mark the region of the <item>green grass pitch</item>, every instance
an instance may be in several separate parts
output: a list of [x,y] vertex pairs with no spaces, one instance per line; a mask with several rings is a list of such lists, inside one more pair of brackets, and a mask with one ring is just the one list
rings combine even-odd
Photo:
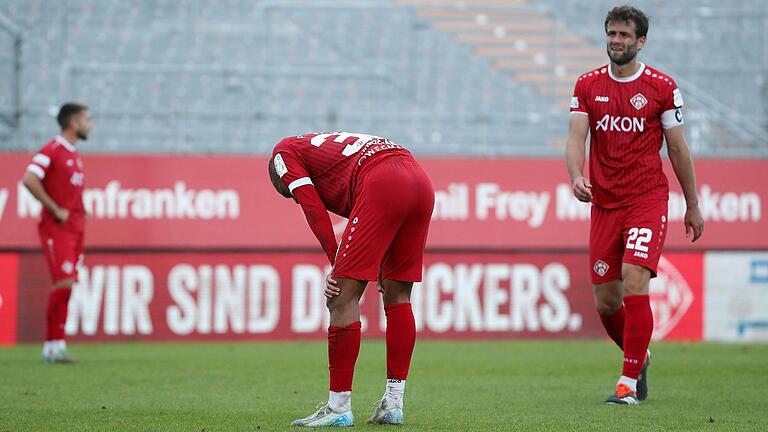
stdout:
[[[406,425],[397,430],[410,431],[502,431],[639,430],[768,431],[768,345],[746,345],[653,343],[654,362],[649,373],[650,399],[638,406],[607,406],[602,403],[614,386],[622,359],[619,351],[607,341],[450,341],[418,341],[405,396]],[[287,425],[296,418],[310,414],[317,402],[327,399],[326,347],[323,342],[287,342],[283,343],[167,343],[73,344],[69,351],[81,361],[75,365],[43,365],[38,344],[0,349],[0,431],[260,431],[293,430]],[[373,403],[383,394],[385,374],[384,341],[376,340],[363,343],[356,370],[353,405],[357,429],[373,430],[378,427],[365,424]]]

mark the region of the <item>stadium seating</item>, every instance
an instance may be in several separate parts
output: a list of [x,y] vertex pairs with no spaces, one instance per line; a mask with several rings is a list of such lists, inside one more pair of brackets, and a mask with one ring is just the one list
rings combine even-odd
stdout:
[[[91,106],[97,126],[91,139],[81,147],[87,151],[218,153],[264,153],[282,136],[310,130],[359,130],[392,137],[422,154],[560,155],[567,130],[567,104],[576,75],[604,62],[602,20],[610,5],[605,2],[498,0],[463,0],[257,1],[87,0],[66,3],[42,0],[6,0],[0,4],[0,12],[24,30],[23,121],[18,140],[7,125],[0,126],[0,149],[30,150],[46,140],[56,129],[50,114],[62,100],[79,100]],[[638,2],[653,18],[645,59],[679,77],[689,106],[687,117],[694,150],[704,154],[765,154],[768,147],[765,130],[768,57],[763,31],[768,6],[757,0],[726,6],[714,1],[696,2],[688,0],[669,5],[648,1]],[[13,88],[9,37],[0,36],[0,112],[13,112],[7,89]],[[743,94],[764,96],[744,100]]]

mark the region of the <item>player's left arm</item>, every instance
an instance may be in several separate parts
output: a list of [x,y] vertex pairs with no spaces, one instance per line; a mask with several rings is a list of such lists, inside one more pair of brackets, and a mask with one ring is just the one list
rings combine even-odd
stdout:
[[668,154],[677,178],[681,186],[686,202],[687,207],[684,219],[686,233],[686,237],[693,235],[692,240],[694,242],[702,235],[704,227],[704,222],[702,214],[699,208],[699,202],[696,187],[695,171],[687,142],[684,135],[684,126],[681,124],[676,126],[664,129],[664,134],[667,145]]

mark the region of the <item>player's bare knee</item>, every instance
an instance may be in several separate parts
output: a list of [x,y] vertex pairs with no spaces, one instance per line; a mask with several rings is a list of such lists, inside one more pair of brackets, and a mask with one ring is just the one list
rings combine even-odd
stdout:
[[635,278],[625,282],[624,290],[625,296],[642,295],[647,295],[649,292],[649,281],[646,279],[644,280],[640,278]]
[[623,301],[621,281],[618,281],[611,282],[594,286],[594,293],[595,305],[599,314],[604,315],[611,315],[620,309]]
[[333,312],[337,307],[339,302],[337,297],[333,297],[331,298],[327,298],[326,301],[326,306],[329,312]]
[[354,305],[354,300],[340,295],[336,297],[326,299],[326,307],[330,313],[342,313]]
[[383,297],[383,301],[384,305],[388,305],[404,303],[410,303],[410,292],[402,291],[391,291],[393,290],[387,291],[385,290]]
[[412,289],[413,283],[409,282],[404,282],[389,280],[385,280],[381,282],[384,287],[382,299],[385,306],[395,304],[406,303],[410,302],[410,297]]
[[644,295],[648,294],[651,274],[649,269],[643,267],[631,265],[628,265],[623,268],[622,274],[623,282],[623,290],[625,296],[636,295]]
[[596,309],[600,315],[611,315],[619,310],[622,304],[622,300],[620,298],[610,297],[612,298],[601,299],[598,301],[596,301]]

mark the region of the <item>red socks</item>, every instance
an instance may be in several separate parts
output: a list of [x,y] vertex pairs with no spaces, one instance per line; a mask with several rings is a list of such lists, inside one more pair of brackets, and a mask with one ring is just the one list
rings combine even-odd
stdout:
[[611,315],[606,315],[598,314],[603,325],[609,337],[617,344],[619,348],[623,350],[623,342],[625,322],[625,308],[622,303],[622,307]]
[[[407,378],[415,342],[416,330],[412,308],[410,303],[401,303],[384,307],[387,322],[386,337],[387,367],[387,379],[403,380]],[[330,379],[330,391],[337,392],[351,391],[355,364],[360,350],[361,332],[361,323],[358,321],[346,327],[329,326],[328,331],[328,348]]]
[[389,379],[406,380],[408,373],[415,342],[416,331],[413,311],[410,303],[401,303],[384,307],[387,322],[386,333],[387,377]]
[[49,299],[46,312],[47,329],[46,336],[46,341],[55,340],[63,340],[65,337],[65,326],[67,317],[68,307],[71,291],[70,287],[54,289],[49,295]]
[[626,323],[624,327],[623,341],[624,343],[624,365],[622,375],[633,379],[637,379],[643,366],[653,330],[653,317],[648,295],[637,295],[624,298],[624,303],[626,310]]
[[361,322],[358,321],[345,327],[328,326],[328,349],[330,380],[330,391],[337,392],[351,391],[355,364],[360,350],[361,334]]

